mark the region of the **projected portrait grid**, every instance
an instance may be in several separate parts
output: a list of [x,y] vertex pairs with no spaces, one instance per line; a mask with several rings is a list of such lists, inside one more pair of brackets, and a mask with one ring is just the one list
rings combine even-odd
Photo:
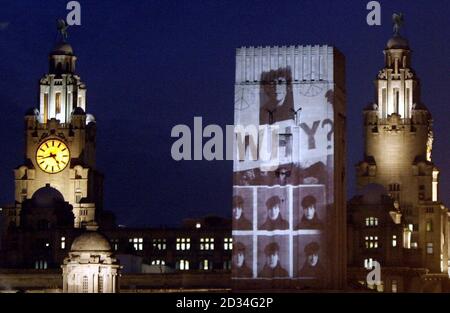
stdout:
[[[232,222],[233,226],[233,267],[232,274],[235,279],[276,279],[298,278],[304,280],[325,278],[320,269],[320,275],[305,275],[306,267],[311,272],[315,266],[324,264],[325,247],[322,241],[323,231],[326,222],[325,193],[324,185],[307,185],[303,186],[234,186]],[[307,253],[314,250],[321,253],[310,253],[310,259]],[[322,262],[318,263],[319,255]]]
[[[240,133],[236,132],[234,148],[235,157],[233,165],[233,240],[234,244],[233,279],[244,281],[245,279],[263,282],[269,280],[296,280],[301,284],[309,281],[320,282],[327,280],[327,231],[330,226],[328,208],[333,204],[334,122],[334,85],[328,82],[327,69],[325,57],[304,48],[290,47],[291,51],[278,47],[273,48],[241,49],[237,56],[235,99],[235,126],[240,126]],[[252,126],[257,126],[257,131],[251,132]]]

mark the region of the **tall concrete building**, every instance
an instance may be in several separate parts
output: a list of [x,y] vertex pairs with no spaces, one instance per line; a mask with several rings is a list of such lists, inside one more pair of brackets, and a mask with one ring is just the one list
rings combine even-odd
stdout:
[[346,275],[345,230],[345,119],[346,101],[345,78],[345,58],[335,47],[324,45],[293,45],[268,47],[243,47],[236,50],[235,108],[236,135],[235,139],[233,217],[233,241],[236,247],[232,274],[235,287],[245,289],[289,288],[296,289],[344,289]]
[[[440,290],[448,278],[448,210],[439,200],[438,191],[439,170],[432,161],[432,151],[433,137],[431,113],[420,99],[420,80],[412,68],[410,44],[408,40],[400,35],[397,26],[393,37],[389,39],[384,50],[384,66],[379,72],[375,80],[375,101],[364,108],[364,158],[356,167],[357,186],[360,194],[349,202],[349,264],[355,268],[372,267],[374,261],[380,262],[383,274],[382,278],[384,286],[377,288],[389,291],[407,291]],[[365,281],[362,277],[363,271],[359,273],[359,280]]]

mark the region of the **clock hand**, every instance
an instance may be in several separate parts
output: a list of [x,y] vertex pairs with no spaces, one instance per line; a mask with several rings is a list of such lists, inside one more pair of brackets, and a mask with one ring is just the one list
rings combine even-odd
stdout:
[[53,156],[53,158],[57,155],[51,154],[49,156],[43,157],[39,157],[42,159],[52,158]]
[[54,154],[53,157],[57,164],[58,164],[60,163],[61,162],[56,159],[56,154]]

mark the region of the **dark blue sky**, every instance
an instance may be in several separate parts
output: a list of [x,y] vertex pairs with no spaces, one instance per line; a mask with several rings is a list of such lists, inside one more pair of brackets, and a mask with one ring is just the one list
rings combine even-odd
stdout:
[[[98,1],[80,1],[82,8],[82,25],[69,30],[69,39],[78,57],[77,71],[88,87],[88,111],[96,116],[98,123],[98,166],[105,174],[105,206],[116,214],[120,223],[134,226],[145,225],[178,224],[182,218],[214,214],[228,217],[231,203],[232,163],[223,161],[210,162],[204,161],[174,162],[169,151],[174,140],[170,136],[171,128],[178,123],[192,125],[194,116],[203,116],[204,124],[233,124],[235,47],[254,45],[323,44],[335,45],[345,54],[347,62],[348,167],[349,195],[354,193],[354,165],[363,155],[362,124],[362,108],[374,99],[373,80],[383,64],[382,50],[392,33],[391,14],[395,11],[405,12],[406,24],[402,32],[409,40],[413,51],[413,66],[422,81],[422,100],[433,113],[435,137],[434,161],[441,170],[441,198],[450,205],[450,147],[449,143],[450,69],[450,8],[447,1],[380,1],[382,9],[382,26],[369,27],[366,23],[366,1],[302,1],[193,1]],[[47,70],[47,56],[55,42],[55,19],[66,15],[66,1],[47,1],[0,0],[0,22],[10,22],[0,33],[0,134],[1,142],[0,165],[0,204],[13,201],[13,168],[21,163],[23,152],[23,114],[28,107],[37,106],[37,81]]]

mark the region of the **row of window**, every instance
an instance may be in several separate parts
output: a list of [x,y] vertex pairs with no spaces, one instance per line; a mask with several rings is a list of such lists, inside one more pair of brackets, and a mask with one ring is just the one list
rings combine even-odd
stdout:
[[[375,249],[379,247],[378,242],[378,236],[365,236],[365,248],[368,249]],[[433,254],[433,243],[430,242],[426,244],[426,250],[427,254]],[[392,247],[397,247],[397,236],[393,234],[392,239]],[[417,242],[413,242],[411,245],[412,248],[418,248]]]
[[[215,238],[204,237],[200,238],[199,245],[199,249],[202,250],[211,251],[215,249]],[[180,251],[191,250],[191,238],[176,238],[176,250]],[[166,239],[162,238],[156,238],[152,240],[152,248],[155,250],[167,250],[167,243]],[[129,241],[133,246],[134,250],[139,251],[143,251],[144,247],[144,239],[140,237],[138,238],[130,238]],[[223,238],[223,250],[232,250],[232,238]],[[118,250],[118,245],[119,243],[117,239],[112,240],[114,250]]]
[[[377,227],[378,225],[378,218],[374,217],[369,217],[365,218],[365,226],[368,227]],[[433,231],[432,222],[432,220],[427,220],[426,223],[426,231],[429,232]],[[417,224],[408,224],[408,228],[412,231],[418,231],[419,229],[419,225]]]
[[[176,269],[181,271],[190,270],[191,264],[192,263],[188,260],[183,259],[176,262]],[[205,259],[199,263],[199,267],[197,267],[201,270],[212,270],[213,268],[213,263],[211,260]],[[48,268],[48,264],[47,261],[43,260],[38,260],[36,261],[35,262],[35,269],[44,269],[44,270]],[[159,265],[164,266],[166,261],[159,259],[155,260],[151,260],[151,265]],[[231,270],[231,260],[227,260],[223,262],[223,269],[226,270]]]
[[[191,266],[191,262],[188,260],[183,259],[176,262],[176,269],[182,271],[186,271],[192,269]],[[211,260],[205,259],[201,261],[200,260],[198,268],[201,270],[212,270],[213,268],[213,263]],[[231,270],[231,262],[232,261],[228,260],[223,262],[223,269],[226,270]],[[152,265],[159,265],[159,264],[163,265],[166,263],[162,260],[154,260],[153,262],[152,260]]]

